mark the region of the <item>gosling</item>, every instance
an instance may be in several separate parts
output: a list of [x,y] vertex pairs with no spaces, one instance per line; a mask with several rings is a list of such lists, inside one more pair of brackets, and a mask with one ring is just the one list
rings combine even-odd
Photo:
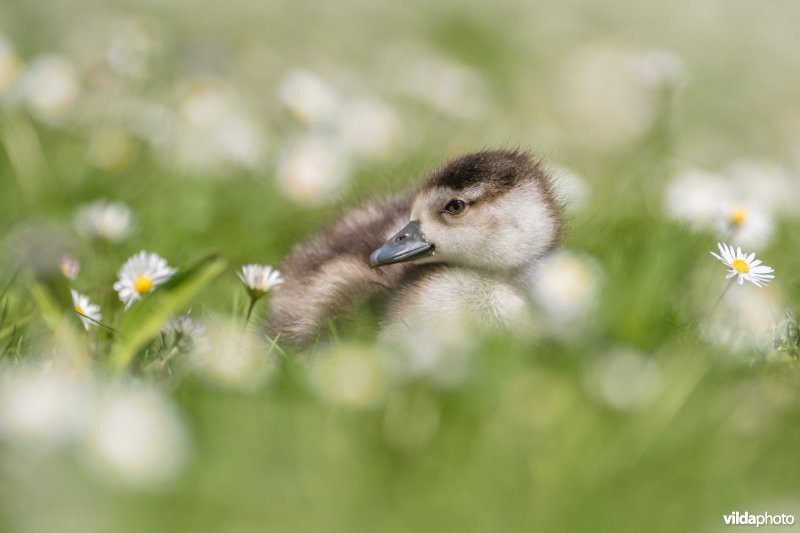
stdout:
[[383,323],[384,336],[403,336],[422,330],[463,331],[465,327],[486,330],[504,329],[526,335],[534,328],[529,292],[539,259],[559,245],[562,229],[562,213],[550,179],[540,163],[521,151],[489,150],[464,155],[433,172],[414,194],[375,201],[347,212],[323,232],[297,247],[283,264],[284,284],[274,293],[267,331],[300,350],[316,342],[330,322],[347,318],[368,299],[380,297],[388,298],[388,311]]

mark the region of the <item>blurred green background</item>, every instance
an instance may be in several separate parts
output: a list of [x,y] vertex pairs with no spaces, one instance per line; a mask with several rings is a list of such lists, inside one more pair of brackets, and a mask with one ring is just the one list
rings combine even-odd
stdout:
[[[183,531],[723,531],[723,513],[800,513],[800,408],[796,360],[800,346],[783,313],[800,308],[800,236],[797,219],[800,155],[800,4],[792,0],[488,2],[94,1],[6,0],[0,7],[0,378],[0,531]],[[528,148],[564,175],[563,197],[570,204],[564,259],[580,276],[566,279],[565,308],[542,306],[543,334],[527,344],[486,337],[445,356],[417,345],[399,364],[375,342],[380,314],[369,307],[312,353],[285,353],[251,331],[247,340],[263,360],[237,374],[196,371],[190,350],[165,333],[143,347],[126,377],[112,375],[105,362],[115,335],[99,327],[86,333],[67,311],[68,284],[99,303],[110,328],[125,323],[123,308],[111,287],[120,264],[141,248],[158,253],[183,270],[211,252],[226,260],[226,270],[178,309],[208,326],[212,356],[225,361],[226,319],[242,322],[248,298],[234,272],[245,262],[278,265],[293,245],[323,225],[345,206],[412,187],[428,170],[458,153],[488,147]],[[725,269],[708,254],[727,233],[712,225],[699,229],[673,213],[669,191],[683,170],[707,168],[745,199],[771,196],[770,235],[750,247],[777,272],[768,289],[734,286],[720,305]],[[131,232],[117,239],[88,238],[75,213],[101,199],[130,207]],[[80,260],[82,272],[70,283],[53,274],[63,253]],[[36,288],[47,285],[64,312],[60,322]],[[64,370],[60,364],[77,345],[84,368]],[[126,403],[114,394],[127,389],[148,391]],[[87,420],[64,426],[74,403]],[[43,380],[29,365],[55,372],[56,381]],[[256,306],[254,325],[264,317],[269,303]]]

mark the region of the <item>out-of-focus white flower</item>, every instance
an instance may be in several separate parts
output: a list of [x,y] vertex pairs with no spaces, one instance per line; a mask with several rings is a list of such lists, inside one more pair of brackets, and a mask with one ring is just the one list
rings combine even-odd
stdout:
[[281,83],[279,89],[279,95],[282,103],[292,114],[296,119],[304,123],[315,123],[326,122],[334,119],[338,111],[339,106],[336,94],[331,85],[312,72],[302,69],[297,69],[290,72]]
[[558,251],[542,259],[532,287],[532,294],[535,301],[557,323],[566,324],[580,319],[593,309],[600,287],[600,267],[592,258],[567,251]]
[[670,89],[676,87],[684,80],[686,73],[685,64],[682,58],[672,50],[666,49],[652,48],[635,52],[631,59],[641,74],[643,81],[653,88],[659,90]]
[[771,287],[761,288],[747,284],[737,290],[727,293],[712,317],[701,326],[701,335],[707,342],[730,349],[742,351],[746,350],[765,351],[771,342],[775,325],[782,320],[785,306],[779,291]]
[[379,356],[375,351],[361,345],[351,343],[337,346],[316,358],[312,370],[312,378],[315,387],[322,397],[331,402],[343,406],[357,408],[365,408],[377,405],[384,397],[387,385],[385,372]]
[[8,92],[14,87],[19,77],[21,69],[21,62],[14,49],[13,45],[4,37],[0,34],[0,95]]
[[193,318],[190,312],[185,315],[180,315],[171,319],[163,329],[162,332],[166,335],[174,337],[175,341],[184,340],[194,343],[204,338],[206,326]]
[[584,383],[588,391],[598,400],[613,408],[624,411],[639,411],[650,405],[660,394],[662,387],[661,368],[655,360],[631,349],[619,348],[598,357],[589,363],[584,373]]
[[136,79],[144,77],[147,73],[149,62],[158,45],[156,38],[152,31],[138,19],[129,18],[115,25],[115,32],[106,52],[108,62],[115,72],[120,75]]
[[242,390],[253,390],[262,384],[272,369],[270,348],[263,338],[245,329],[239,324],[222,322],[208,325],[204,342],[191,353],[190,362],[195,371],[210,382]]
[[220,80],[206,78],[189,81],[184,88],[174,130],[174,155],[178,164],[193,170],[214,170],[223,165],[232,165],[250,169],[257,167],[261,162],[265,153],[265,135],[260,127],[243,108],[243,104],[235,90]]
[[65,278],[70,281],[77,279],[81,269],[81,265],[78,259],[70,255],[66,254],[61,256],[60,269]]
[[800,215],[800,204],[797,200],[800,196],[800,178],[781,165],[769,161],[747,160],[732,162],[726,170],[726,174],[730,177],[732,186],[738,193],[739,197],[743,199],[756,210],[768,215]]
[[449,58],[427,53],[417,50],[400,50],[394,60],[399,62],[395,83],[399,89],[443,112],[454,117],[464,119],[474,119],[484,115],[488,108],[488,86],[478,72]]
[[566,210],[571,213],[576,213],[583,209],[588,202],[591,192],[588,184],[584,178],[569,168],[558,165],[548,165],[548,170],[553,179],[555,192],[558,197],[565,205]]
[[283,192],[292,200],[301,204],[317,204],[330,199],[344,186],[349,163],[349,157],[346,151],[329,139],[318,135],[312,135],[300,139],[290,146],[280,161],[277,174],[277,181]]
[[222,82],[211,79],[198,79],[189,81],[184,89],[180,103],[179,111],[182,117],[190,125],[203,128],[215,125],[221,116],[224,116],[231,106],[231,101],[234,97],[232,93],[232,89]]
[[657,116],[664,97],[664,90],[674,85],[682,75],[682,60],[672,52],[660,50],[638,50],[596,45],[578,50],[566,61],[558,88],[558,105],[573,136],[606,148],[619,146],[645,133],[652,125]]
[[755,248],[763,247],[768,243],[774,233],[774,225],[771,218],[767,214],[740,204],[727,203],[722,206],[717,225],[718,234],[739,245]]
[[735,315],[735,322],[748,331],[754,334],[765,335],[772,331],[774,325],[781,320],[785,308],[780,291],[747,286],[747,287],[729,294],[724,302],[723,313],[728,312]]
[[132,136],[123,130],[115,129],[102,129],[94,133],[90,138],[88,156],[89,162],[96,167],[108,171],[118,171],[127,167],[135,157],[136,145]]
[[[86,110],[87,119],[93,123],[98,122],[117,125],[98,131],[96,135],[103,133],[112,133],[116,135],[131,136],[135,139],[140,139],[157,148],[165,149],[176,132],[180,116],[177,112],[157,102],[127,97],[121,98],[115,100],[101,110]],[[106,138],[101,142],[109,142]],[[115,145],[120,141],[114,141]]]
[[75,218],[75,226],[77,231],[86,238],[97,238],[113,242],[118,242],[126,238],[132,230],[132,213],[128,206],[119,202],[111,202],[100,200],[81,207],[78,211]]
[[386,365],[393,379],[399,381],[423,380],[444,388],[454,388],[463,383],[469,376],[472,365],[472,354],[470,349],[474,341],[474,331],[469,329],[472,324],[465,322],[457,327],[427,324],[420,320],[406,320],[402,329],[385,328],[382,339],[387,354]]
[[172,350],[159,360],[153,363],[152,368],[156,370],[163,369],[175,354],[174,348],[189,353],[202,349],[207,344],[206,330],[206,326],[202,323],[191,316],[191,310],[187,314],[174,317],[162,328],[165,344],[172,347]]
[[87,387],[77,376],[70,372],[56,367],[50,368],[33,366],[18,368],[7,368],[0,377],[0,436],[13,443],[24,445],[32,443],[47,446],[63,443],[76,435],[80,430],[85,419],[87,404]]
[[345,145],[356,155],[370,159],[382,159],[391,154],[401,142],[404,132],[403,124],[397,113],[390,107],[380,100],[368,98],[348,103],[341,112],[337,123],[339,135]]
[[168,266],[167,261],[156,254],[142,251],[127,260],[120,270],[118,281],[114,283],[113,287],[118,293],[127,310],[135,302],[156,288],[169,280],[177,270]]
[[81,111],[81,121],[88,126],[102,125],[90,133],[88,157],[91,163],[100,168],[123,168],[134,159],[138,149],[138,141],[143,141],[149,145],[164,152],[162,155],[170,155],[171,143],[176,133],[179,115],[177,111],[157,102],[121,95],[104,105],[84,107]]
[[227,115],[219,124],[218,139],[219,145],[226,159],[231,162],[245,168],[253,169],[262,161],[265,152],[264,143],[264,135],[260,127],[245,114],[236,113]]
[[272,267],[267,265],[250,264],[242,267],[241,271],[236,273],[247,289],[251,297],[256,299],[260,298],[274,288],[283,283],[283,278],[280,272]]
[[96,326],[102,319],[102,314],[98,305],[91,303],[89,297],[81,294],[74,290],[71,290],[71,295],[74,309],[78,315],[84,327],[88,331],[92,326]]
[[690,169],[679,174],[668,184],[665,197],[667,213],[674,219],[688,223],[697,229],[709,227],[720,219],[720,207],[730,200],[730,187],[722,177],[716,174],[697,169]]
[[715,230],[720,237],[744,246],[759,247],[767,244],[773,233],[774,225],[768,211],[760,207],[764,203],[754,200],[747,191],[734,181],[725,179],[720,175],[696,169],[691,169],[681,173],[671,181],[666,190],[665,201],[667,213],[674,219],[689,223],[695,230]]
[[22,81],[24,97],[31,112],[39,119],[51,123],[58,123],[74,108],[80,93],[80,84],[77,71],[71,62],[63,57],[51,55],[36,59],[26,70]]
[[724,243],[717,243],[721,256],[711,251],[711,255],[721,262],[726,265],[729,269],[726,279],[730,279],[738,276],[738,280],[739,285],[743,285],[744,281],[748,281],[757,287],[761,287],[767,285],[774,277],[773,273],[774,269],[765,265],[762,265],[762,261],[756,259],[756,253],[743,253],[740,247],[735,248]]
[[85,434],[85,445],[88,459],[100,473],[124,484],[141,488],[148,488],[170,481],[177,475],[187,459],[188,441],[184,424],[177,411],[170,401],[155,389],[141,385],[117,385],[102,391],[96,400]]

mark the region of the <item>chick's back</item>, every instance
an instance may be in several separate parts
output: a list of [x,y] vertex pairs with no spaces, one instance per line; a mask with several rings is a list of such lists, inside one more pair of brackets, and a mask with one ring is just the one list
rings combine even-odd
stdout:
[[329,320],[346,318],[365,300],[375,295],[390,291],[397,287],[403,274],[410,266],[401,264],[375,269],[368,266],[369,255],[408,222],[412,197],[405,196],[372,202],[348,211],[318,234],[297,246],[281,267],[285,281],[273,295],[267,329],[272,336],[280,335],[281,342],[303,349],[316,340]]

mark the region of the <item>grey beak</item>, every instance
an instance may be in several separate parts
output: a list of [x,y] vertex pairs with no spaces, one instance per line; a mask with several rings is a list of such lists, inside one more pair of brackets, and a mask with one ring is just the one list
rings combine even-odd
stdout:
[[433,255],[434,251],[434,246],[426,241],[421,232],[419,221],[411,221],[403,228],[383,245],[372,253],[369,258],[369,263],[370,267],[380,266],[403,262]]

